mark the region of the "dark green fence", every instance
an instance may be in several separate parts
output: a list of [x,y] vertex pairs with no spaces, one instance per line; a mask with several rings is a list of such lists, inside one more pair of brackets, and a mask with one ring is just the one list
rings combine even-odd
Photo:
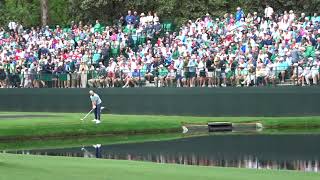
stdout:
[[[98,89],[97,91],[101,97],[105,106],[114,114],[150,114],[173,115],[213,116],[278,116],[311,115],[320,115],[320,88],[281,87],[275,88],[222,88],[218,89],[208,88],[192,88],[188,89],[182,88],[145,88],[123,89]],[[32,111],[39,112],[43,111],[52,112],[87,112],[91,109],[88,94],[89,89],[0,89],[0,111]]]

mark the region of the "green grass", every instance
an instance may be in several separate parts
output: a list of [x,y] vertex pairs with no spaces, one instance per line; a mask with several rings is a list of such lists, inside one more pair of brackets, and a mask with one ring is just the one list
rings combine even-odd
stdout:
[[31,140],[25,141],[27,140],[13,141],[0,141],[0,150],[4,151],[17,150],[22,150],[43,149],[59,149],[76,147],[87,146],[91,146],[94,144],[101,144],[105,145],[118,144],[135,143],[162,141],[171,140],[188,137],[192,137],[194,135],[189,135],[187,136],[180,133],[168,133],[164,134],[159,134],[141,135],[119,136],[95,137],[88,137],[70,138],[58,139],[36,140]]
[[66,136],[79,136],[86,135],[109,134],[128,134],[149,133],[180,132],[181,124],[204,124],[211,121],[249,122],[261,122],[266,127],[270,129],[292,129],[315,128],[320,128],[320,117],[249,117],[188,117],[172,116],[126,115],[103,115],[102,123],[98,125],[91,122],[92,116],[84,122],[80,121],[84,114],[72,113],[60,113],[56,114],[50,113],[18,113],[1,112],[0,115],[8,114],[8,115],[31,114],[39,114],[58,115],[58,117],[36,118],[0,119],[0,139],[11,138],[19,138],[21,139],[35,137]]
[[134,180],[257,180],[255,179],[264,180],[318,180],[320,175],[316,173],[308,173],[293,171],[284,171],[262,170],[246,169],[202,167],[167,164],[161,164],[129,161],[107,160],[59,157],[49,157],[25,155],[18,155],[0,154],[0,180],[68,180],[72,179],[77,180]]

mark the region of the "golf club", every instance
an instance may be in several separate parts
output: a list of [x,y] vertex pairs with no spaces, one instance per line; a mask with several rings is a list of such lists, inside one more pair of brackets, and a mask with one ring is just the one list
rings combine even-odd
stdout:
[[[81,118],[82,121],[87,118],[87,116],[95,109],[91,109],[88,114],[85,115],[85,117]],[[101,112],[104,108],[105,110],[105,107],[101,107]]]
[[87,116],[94,110],[92,109],[88,112],[90,113],[88,113],[80,120],[82,121],[87,118]]

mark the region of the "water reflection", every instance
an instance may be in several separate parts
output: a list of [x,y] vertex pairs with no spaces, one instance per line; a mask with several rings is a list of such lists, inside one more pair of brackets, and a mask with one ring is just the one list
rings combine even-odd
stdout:
[[[132,160],[139,161],[147,161],[159,163],[172,163],[188,165],[213,166],[246,168],[263,169],[292,170],[296,170],[308,172],[319,172],[320,168],[320,144],[318,142],[320,135],[300,135],[256,136],[242,136],[214,136],[190,138],[170,141],[141,143],[102,146],[101,154],[101,158],[110,159]],[[84,157],[96,157],[96,149],[91,146],[83,148],[78,148],[43,150],[17,151],[11,153],[32,154],[40,155],[61,156]]]

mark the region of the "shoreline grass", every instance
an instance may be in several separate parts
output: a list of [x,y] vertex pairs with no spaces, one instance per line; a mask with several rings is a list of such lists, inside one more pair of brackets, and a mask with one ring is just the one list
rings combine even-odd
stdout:
[[91,135],[123,135],[146,134],[154,134],[174,132],[181,132],[181,126],[184,124],[206,124],[207,122],[220,121],[224,121],[240,123],[261,122],[266,129],[273,130],[282,129],[286,130],[295,129],[304,129],[309,128],[320,129],[320,116],[296,117],[194,117],[172,116],[133,115],[117,115],[103,114],[102,123],[98,125],[92,122],[93,117],[91,116],[84,122],[79,119],[83,116],[83,114],[75,113],[34,113],[30,112],[26,113],[22,112],[0,112],[1,115],[22,115],[26,114],[31,115],[56,115],[56,117],[46,117],[48,118],[39,117],[31,118],[33,117],[14,118],[16,119],[9,118],[5,119],[0,117],[0,140],[21,139],[19,140],[32,139],[42,139],[48,137],[75,137]]
[[195,166],[191,166],[171,164],[159,164],[155,163],[115,160],[90,159],[80,158],[56,157],[24,155],[0,154],[0,180],[22,180],[20,179],[29,180],[43,179],[48,180],[66,180],[73,179],[82,180],[93,179],[122,180],[126,179],[135,180],[161,180],[165,179],[170,180],[216,180],[253,180],[257,179],[262,180],[319,180],[319,174],[315,173],[309,173],[294,171],[289,171],[245,169]]

